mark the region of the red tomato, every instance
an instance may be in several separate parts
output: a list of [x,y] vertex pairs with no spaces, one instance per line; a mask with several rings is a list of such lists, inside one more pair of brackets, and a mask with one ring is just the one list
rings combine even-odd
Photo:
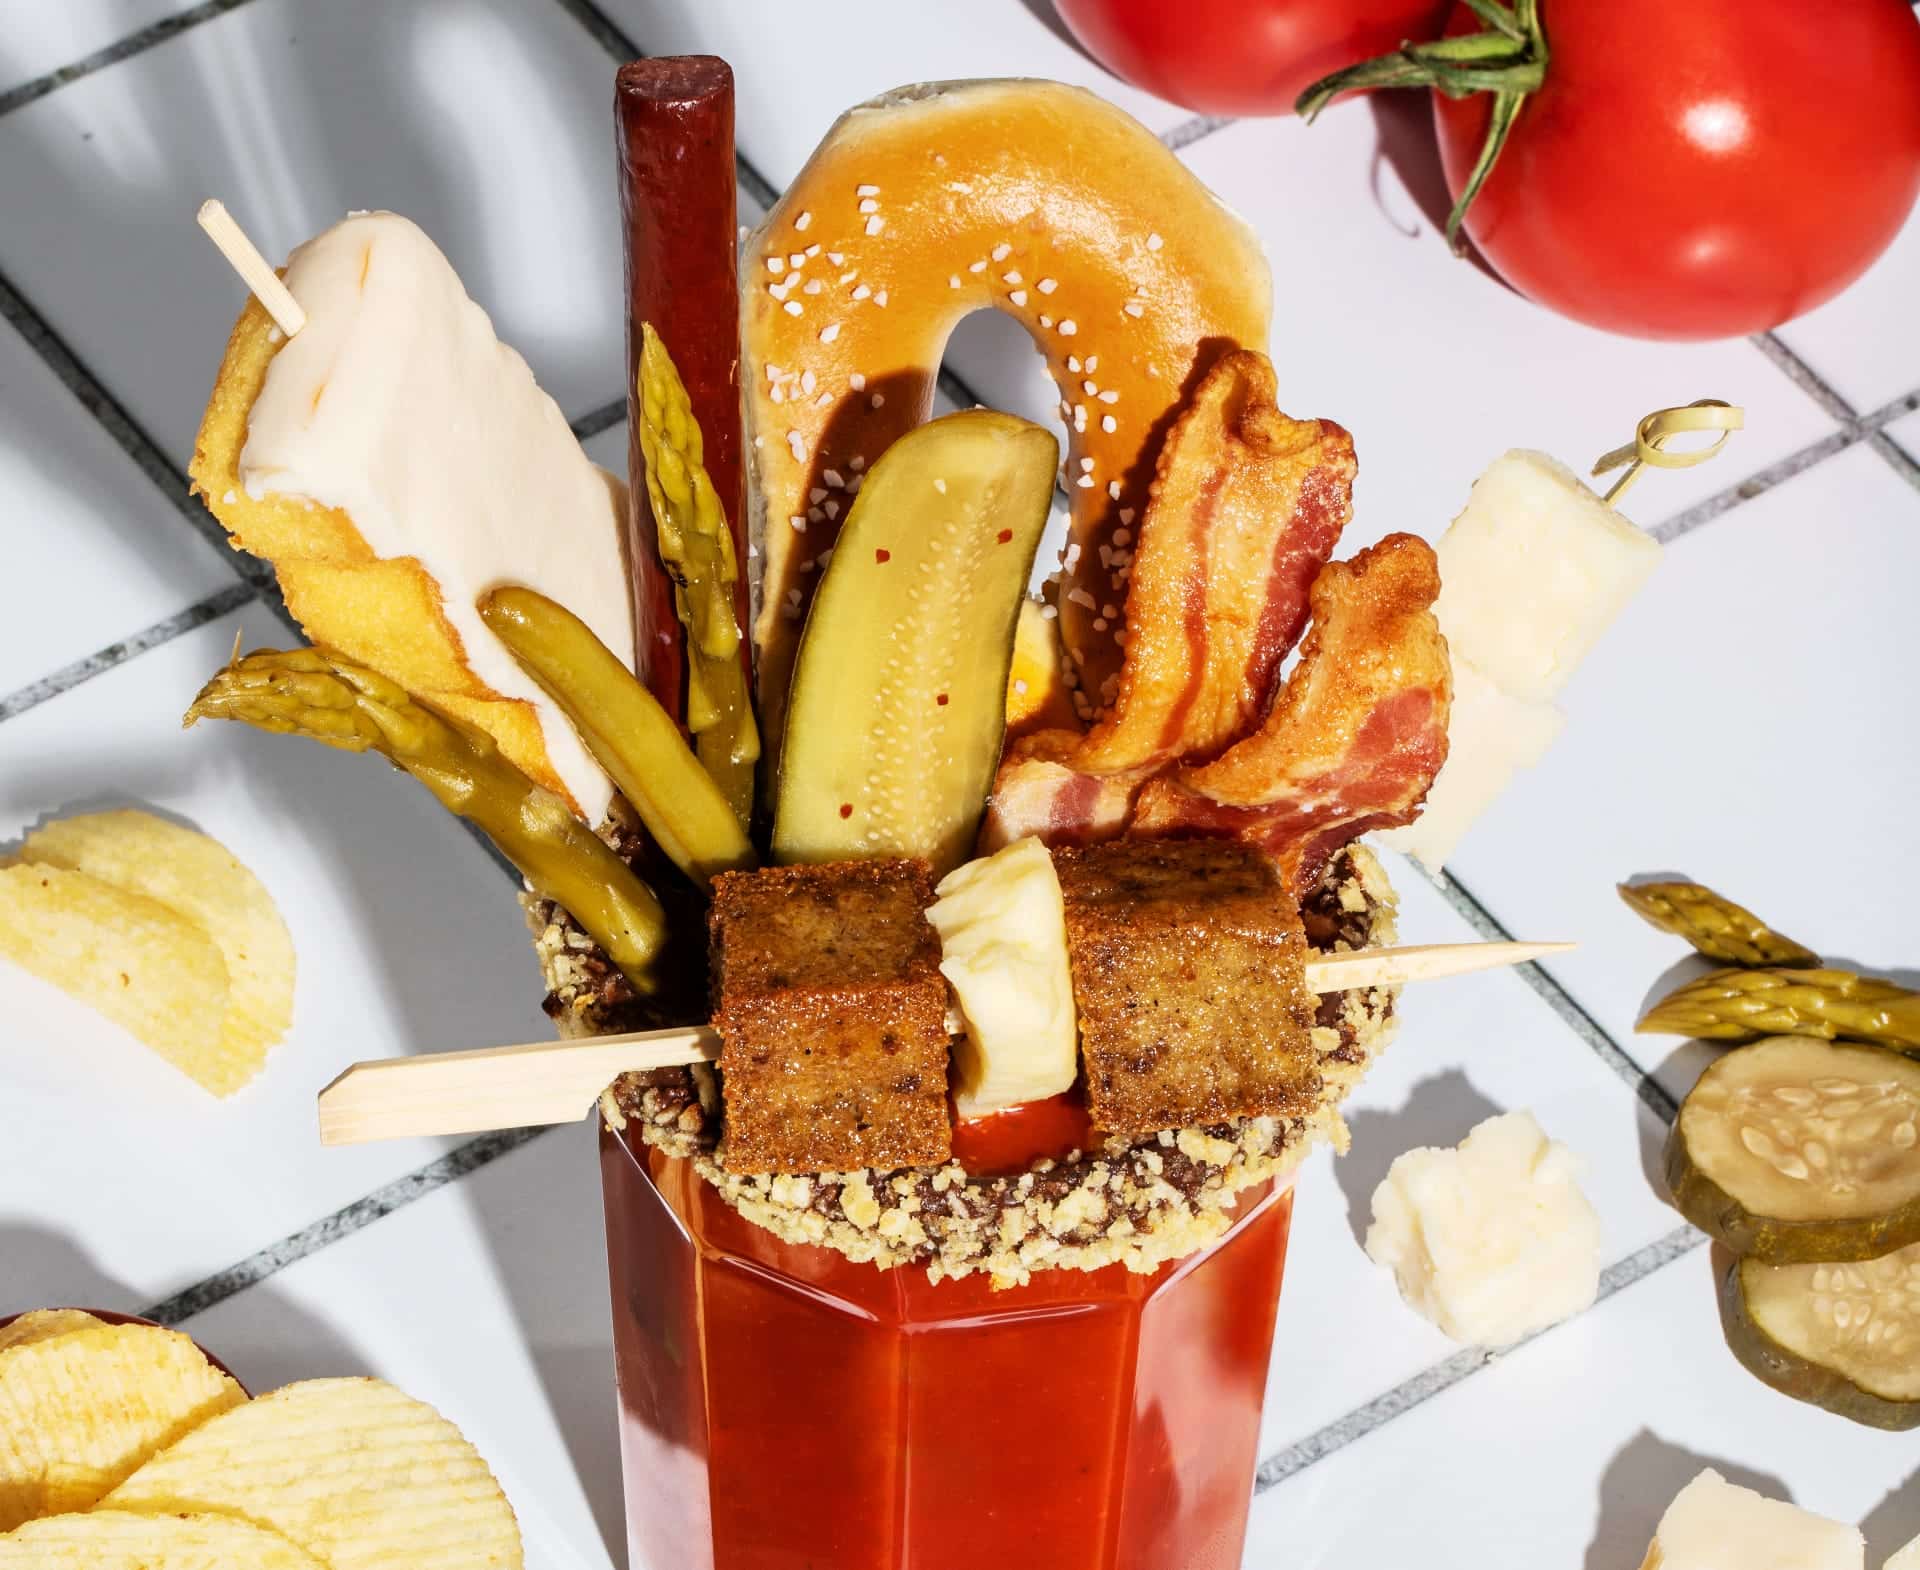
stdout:
[[1225,116],[1286,114],[1305,87],[1323,76],[1411,41],[1436,37],[1450,0],[1054,0],[1056,9],[1081,44],[1107,68],[1134,85],[1200,113]]
[[[1498,162],[1468,211],[1464,226],[1488,262],[1516,289],[1555,311],[1612,331],[1653,338],[1708,339],[1772,328],[1827,300],[1863,272],[1897,233],[1920,191],[1920,20],[1905,0],[1541,0],[1548,57],[1544,85],[1526,99]],[[1450,99],[1434,94],[1434,112],[1445,173],[1457,200],[1480,150],[1491,111],[1491,98]],[[1448,33],[1481,30],[1479,19],[1461,4]]]

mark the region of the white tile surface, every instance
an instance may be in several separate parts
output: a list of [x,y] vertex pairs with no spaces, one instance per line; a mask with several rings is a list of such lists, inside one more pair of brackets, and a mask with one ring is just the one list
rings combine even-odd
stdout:
[[1246,1564],[1316,1570],[1354,1570],[1419,1565],[1425,1570],[1476,1570],[1487,1565],[1627,1570],[1638,1565],[1666,1503],[1702,1466],[1711,1465],[1731,1479],[1844,1521],[1866,1521],[1871,1567],[1920,1528],[1920,1450],[1911,1436],[1873,1431],[1788,1400],[1745,1374],[1720,1339],[1709,1250],[1702,1247],[1577,1319],[1520,1348],[1409,1414],[1255,1498]]
[[886,91],[916,83],[980,77],[1038,76],[1092,88],[1160,133],[1191,118],[1189,112],[1120,83],[1063,36],[1043,0],[999,0],[978,4],[901,3],[897,0],[826,0],[805,6],[768,4],[763,0],[603,0],[603,7],[645,53],[701,52],[718,54],[733,62],[737,88],[737,135],[741,149],[777,188],[791,180],[840,111]]
[[[322,1151],[311,1136],[313,1092],[349,1059],[544,1036],[536,973],[505,877],[419,789],[374,761],[219,725],[180,736],[174,719],[244,624],[250,642],[288,642],[258,607],[146,654],[0,727],[0,844],[45,813],[133,800],[182,815],[223,838],[269,882],[293,926],[302,968],[296,1029],[254,1088],[218,1105],[74,1003],[0,969],[0,1308],[67,1299],[135,1309],[219,1270],[428,1161],[452,1141]],[[240,293],[190,221],[196,203],[217,192],[275,255],[352,206],[393,205],[424,223],[571,417],[622,393],[619,237],[609,119],[613,63],[563,0],[257,0],[0,119],[0,270],[181,463]],[[1675,868],[1720,885],[1824,950],[1884,967],[1912,963],[1920,932],[1907,892],[1920,868],[1910,817],[1916,639],[1905,598],[1920,566],[1920,493],[1863,444],[1687,536],[1566,694],[1567,734],[1466,842],[1455,869],[1466,887],[1518,933],[1583,941],[1555,972],[1604,1027],[1681,1092],[1701,1054],[1627,1032],[1643,998],[1680,951],[1616,903],[1616,877]],[[1653,407],[1713,395],[1746,404],[1749,427],[1712,466],[1643,479],[1630,511],[1653,524],[1824,437],[1834,423],[1753,347],[1629,344],[1554,320],[1446,253],[1414,198],[1423,116],[1412,106],[1236,126],[1194,144],[1189,163],[1260,229],[1276,272],[1275,354],[1287,407],[1349,424],[1363,460],[1352,548],[1397,527],[1436,535],[1488,459],[1515,444],[1589,461]],[[1877,1557],[1920,1530],[1916,1447],[1792,1405],[1744,1376],[1721,1347],[1703,1249],[1270,1490],[1256,1504],[1249,1566],[1632,1566],[1670,1495],[1706,1461],[1868,1526]],[[603,1242],[591,1134],[556,1131],[235,1295],[189,1324],[255,1387],[357,1369],[385,1374],[458,1420],[494,1464],[523,1520],[530,1566],[599,1569],[623,1562]],[[1350,1106],[1354,1152],[1303,1172],[1262,1445],[1280,1455],[1453,1354],[1360,1251],[1372,1186],[1402,1148],[1456,1140],[1491,1111],[1527,1106],[1584,1157],[1613,1260],[1675,1228],[1650,1176],[1661,1131],[1634,1094],[1519,977],[1494,974],[1416,990],[1399,1040]],[[0,628],[0,694],[229,582],[217,558],[9,332],[0,328],[0,538],[18,583],[88,586],[85,595],[20,594]],[[1094,85],[1162,132],[1186,113],[1115,85],[1050,27],[1042,0],[935,6],[872,0],[601,0],[642,49],[722,52],[739,74],[742,150],[782,183],[847,104],[916,79],[1037,73]],[[1920,229],[1915,224],[1857,290],[1782,335],[1863,412],[1920,385],[1920,320],[1909,287]],[[0,90],[147,25],[171,0],[38,0],[0,25]],[[948,360],[989,402],[1053,419],[1028,346],[984,315],[962,328]],[[1408,942],[1469,936],[1441,895],[1396,862]],[[626,436],[617,426],[588,443],[596,459],[624,473]],[[1920,414],[1888,430],[1920,456]]]
[[[1749,426],[1710,464],[1642,477],[1627,512],[1649,526],[1826,434],[1832,423],[1755,349],[1741,341],[1712,345],[1647,344],[1616,338],[1553,317],[1449,252],[1381,151],[1379,122],[1365,104],[1338,105],[1310,128],[1294,120],[1241,122],[1200,140],[1182,155],[1197,174],[1262,233],[1274,272],[1275,306],[1271,348],[1287,413],[1336,419],[1354,432],[1360,468],[1346,553],[1394,529],[1436,536],[1463,505],[1473,480],[1491,459],[1513,446],[1543,448],[1579,469],[1631,436],[1636,420],[1653,409],[1709,396],[1746,405]],[[999,321],[965,324],[949,359],[988,401],[1057,427],[1057,395],[1050,395],[1022,333]]]
[[520,1519],[529,1570],[604,1570],[626,1564],[604,1239],[593,1125],[584,1122],[543,1135],[456,1186],[443,1189],[182,1324],[256,1393],[302,1378],[362,1373],[384,1377],[454,1420],[486,1458]]
[[182,468],[243,289],[192,222],[201,199],[219,194],[264,251],[275,258],[352,209],[390,207],[416,219],[444,250],[475,297],[571,418],[604,402],[622,386],[621,265],[611,126],[612,83],[605,54],[558,5],[542,1],[423,0],[407,5],[341,0],[322,6],[258,0],[0,120],[0,180],[9,211],[33,217],[0,225],[0,266]]
[[178,718],[243,628],[249,646],[287,646],[286,630],[258,607],[153,650],[6,724],[0,745],[0,844],[46,816],[132,803],[184,818],[224,842],[267,883],[292,931],[299,965],[294,1028],[251,1087],[217,1102],[101,1017],[10,965],[0,966],[0,1104],[7,1112],[0,1153],[0,1313],[34,1302],[82,1299],[128,1310],[159,1299],[321,1218],[453,1143],[421,1140],[322,1151],[315,1133],[313,1095],[344,1066],[361,1058],[544,1038],[538,973],[507,878],[421,788],[380,761],[215,722],[181,734]]
[[4,29],[0,29],[0,93],[74,63],[181,10],[179,0],[7,0]]
[[0,532],[10,581],[26,590],[11,597],[6,635],[0,638],[0,696],[14,691],[235,582],[234,569],[200,538],[10,326],[0,323]]
[[[1347,1105],[1353,1145],[1346,1157],[1317,1154],[1300,1177],[1262,1434],[1262,1455],[1273,1454],[1456,1352],[1457,1346],[1402,1303],[1390,1272],[1373,1265],[1360,1246],[1371,1217],[1371,1194],[1395,1156],[1417,1145],[1454,1145],[1477,1123],[1498,1112],[1531,1109],[1549,1135],[1569,1145],[1587,1165],[1582,1187],[1602,1219],[1605,1264],[1624,1257],[1674,1229],[1681,1220],[1654,1192],[1643,1169],[1656,1157],[1664,1130],[1631,1090],[1517,976],[1489,972],[1408,989],[1401,1000],[1402,1032]],[[1396,870],[1403,943],[1470,942],[1476,936],[1423,878]]]
[[1827,304],[1778,330],[1779,336],[1802,357],[1860,413],[1869,412],[1920,386],[1920,316],[1913,308],[1916,279],[1920,279],[1920,211],[1916,209],[1890,247],[1859,281]]
[[1688,951],[1680,941],[1647,927],[1618,900],[1612,885],[1633,875],[1676,871],[1720,889],[1820,951],[1874,968],[1910,966],[1920,946],[1920,918],[1909,892],[1920,877],[1920,841],[1910,829],[1912,783],[1920,773],[1909,673],[1920,660],[1920,636],[1903,589],[1920,571],[1920,496],[1868,447],[1858,445],[1670,545],[1658,570],[1562,695],[1569,721],[1560,740],[1468,835],[1451,869],[1514,932],[1579,940],[1582,949],[1547,962],[1592,1014],[1647,1066],[1659,1064],[1679,1043],[1629,1033],[1649,993]]

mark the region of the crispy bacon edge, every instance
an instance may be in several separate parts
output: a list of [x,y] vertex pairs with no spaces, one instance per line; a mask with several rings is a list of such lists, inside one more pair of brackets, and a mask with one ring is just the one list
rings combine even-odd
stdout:
[[1289,863],[1297,887],[1313,879],[1333,851],[1367,830],[1411,823],[1446,758],[1452,679],[1446,643],[1431,608],[1440,588],[1437,561],[1431,547],[1413,535],[1394,534],[1346,562],[1329,563],[1316,578],[1311,595],[1312,623],[1299,660],[1260,730],[1209,763],[1178,768],[1148,780],[1139,791],[1128,833],[1142,836],[1231,835],[1255,843]]
[[1357,467],[1350,433],[1329,421],[1292,419],[1277,408],[1275,370],[1266,355],[1240,348],[1226,353],[1207,373],[1165,438],[1132,554],[1103,565],[1127,583],[1124,660],[1109,713],[1091,729],[1070,765],[1080,772],[1114,774],[1218,754],[1268,712],[1281,664],[1307,624],[1311,586],[1351,517],[1351,490]]

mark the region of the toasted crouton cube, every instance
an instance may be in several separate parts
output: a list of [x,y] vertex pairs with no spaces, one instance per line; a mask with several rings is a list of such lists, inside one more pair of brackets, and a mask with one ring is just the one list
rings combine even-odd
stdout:
[[1130,1135],[1259,1115],[1296,1116],[1313,1109],[1323,1084],[1309,1039],[1317,1002],[1305,983],[1306,943],[1298,908],[1275,865],[1259,850],[1230,841],[1119,841],[1055,851],[1055,862],[1064,897],[1089,1114],[1096,1129]]
[[717,1158],[730,1171],[788,1173],[939,1164],[952,1152],[947,1099],[946,985],[938,969],[939,940],[923,914],[933,897],[929,868],[919,861],[881,860],[765,869],[725,874],[715,881],[710,922],[715,1025],[721,1034],[725,1124]]

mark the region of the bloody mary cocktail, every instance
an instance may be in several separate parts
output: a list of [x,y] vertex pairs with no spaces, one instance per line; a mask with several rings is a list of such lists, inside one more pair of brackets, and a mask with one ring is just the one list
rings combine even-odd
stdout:
[[1239,1563],[1291,1210],[1291,1190],[1268,1181],[1243,1192],[1223,1238],[1146,1276],[1123,1268],[1038,1270],[1027,1283],[996,1290],[985,1273],[930,1283],[924,1270],[858,1264],[827,1248],[786,1242],[741,1216],[685,1161],[604,1127],[601,1142],[630,1549],[636,1570],[929,1570],[1031,1565],[1057,1570],[1229,1570]]

